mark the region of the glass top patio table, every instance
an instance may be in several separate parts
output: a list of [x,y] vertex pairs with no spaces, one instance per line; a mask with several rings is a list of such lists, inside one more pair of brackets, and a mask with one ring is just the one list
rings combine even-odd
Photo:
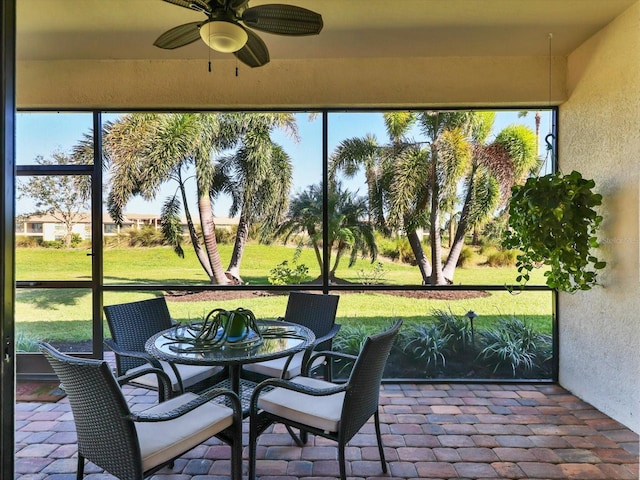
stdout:
[[298,324],[277,320],[257,320],[257,324],[263,335],[263,341],[258,344],[239,342],[228,342],[220,346],[193,349],[193,344],[178,339],[186,333],[186,326],[178,326],[158,333],[148,339],[145,345],[146,352],[159,359],[170,362],[195,365],[219,365],[229,367],[229,387],[239,395],[244,406],[250,396],[253,383],[241,379],[241,368],[243,364],[254,363],[293,355],[313,346],[315,339],[314,333],[308,328]]

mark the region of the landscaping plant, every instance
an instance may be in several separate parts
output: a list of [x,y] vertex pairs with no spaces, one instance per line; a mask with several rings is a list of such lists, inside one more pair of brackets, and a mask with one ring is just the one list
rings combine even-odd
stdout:
[[478,356],[494,364],[493,373],[497,372],[502,367],[510,367],[514,379],[517,374],[522,374],[540,366],[547,359],[550,345],[547,337],[540,334],[527,322],[515,317],[500,319],[498,325],[494,328],[483,330],[481,333],[483,348]]
[[408,341],[404,347],[405,352],[424,362],[426,369],[436,368],[439,361],[443,367],[447,364],[445,354],[452,335],[450,334],[443,334],[440,330],[437,325],[425,325],[421,324],[413,326],[407,334],[403,335]]
[[531,271],[536,267],[545,265],[551,268],[544,273],[547,286],[566,292],[574,292],[578,290],[588,290],[597,284],[597,271],[605,267],[605,263],[592,254],[591,250],[599,246],[596,233],[603,218],[594,209],[602,203],[602,196],[591,191],[595,185],[593,180],[584,179],[579,172],[574,171],[567,175],[558,172],[540,177],[529,178],[524,185],[513,186],[509,209],[509,229],[506,233],[503,245],[507,248],[520,250],[516,264],[518,271],[516,281],[522,285],[526,284],[531,278]]
[[451,310],[436,309],[432,311],[432,315],[435,319],[435,325],[439,332],[440,336],[448,339],[448,343],[447,348],[452,352],[464,352],[471,343],[471,330],[469,322],[465,317],[455,315]]

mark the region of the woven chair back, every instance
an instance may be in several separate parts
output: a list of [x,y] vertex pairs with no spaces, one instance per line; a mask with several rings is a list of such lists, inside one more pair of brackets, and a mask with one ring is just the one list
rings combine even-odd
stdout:
[[133,421],[127,418],[130,412],[123,394],[106,361],[76,358],[61,354],[48,344],[41,344],[40,349],[49,362],[61,382],[70,404],[77,432],[78,452],[85,458],[121,479],[142,478],[141,456],[136,431]]
[[348,381],[349,387],[346,392],[341,421],[341,434],[347,441],[352,438],[378,409],[380,387],[385,367],[393,344],[402,324],[402,320],[397,320],[393,326],[384,332],[370,336],[366,340],[353,367]]
[[[130,351],[144,352],[147,339],[159,332],[172,326],[171,317],[164,297],[156,297],[151,299],[114,305],[105,306],[104,311],[112,338],[122,349]],[[118,355],[116,361],[118,375],[122,375],[130,369],[143,365],[145,362],[139,359]]]
[[[312,330],[317,337],[325,336],[331,330],[335,323],[336,316],[339,298],[337,295],[325,295],[300,292],[290,292],[286,310],[284,317],[286,321],[302,325]],[[326,348],[321,345],[316,349],[320,350]]]

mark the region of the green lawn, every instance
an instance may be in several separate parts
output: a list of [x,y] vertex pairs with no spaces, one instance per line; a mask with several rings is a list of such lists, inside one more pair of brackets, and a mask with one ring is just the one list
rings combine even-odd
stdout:
[[[338,323],[364,323],[375,325],[386,324],[389,318],[402,317],[408,322],[422,322],[435,309],[451,310],[461,316],[470,309],[479,314],[476,324],[479,328],[490,325],[497,317],[514,315],[532,321],[540,331],[551,333],[552,296],[551,292],[524,292],[514,296],[506,291],[489,292],[490,296],[457,300],[416,299],[379,293],[342,293],[338,310]],[[75,341],[87,339],[91,337],[91,292],[79,290],[18,289],[16,303],[16,329],[31,338]],[[176,284],[186,286],[208,284],[207,279],[192,251],[185,248],[185,258],[181,259],[169,248],[105,248],[104,274],[106,284]],[[91,272],[89,250],[21,249],[16,254],[18,280],[88,280]],[[186,321],[200,318],[214,307],[235,308],[240,306],[251,309],[260,317],[273,318],[283,314],[286,303],[286,294],[216,302],[169,302],[172,315],[179,320]],[[256,286],[267,285],[269,270],[284,260],[292,262],[294,249],[278,245],[263,245],[249,244],[244,256],[241,273],[244,281]],[[454,283],[464,285],[513,283],[516,273],[515,268],[474,267],[457,269]],[[420,284],[420,277],[417,267],[383,260],[385,274],[381,282],[388,284]],[[161,293],[160,288],[158,292],[105,292],[104,304],[120,303],[145,298]],[[338,277],[360,283],[359,271],[371,271],[372,267],[368,260],[359,260],[354,267],[348,268],[346,259],[338,270]],[[311,250],[303,252],[299,262],[309,266],[311,279],[317,277],[320,271]],[[220,245],[224,265],[230,255],[231,245]],[[543,284],[543,272],[534,272],[534,284]]]

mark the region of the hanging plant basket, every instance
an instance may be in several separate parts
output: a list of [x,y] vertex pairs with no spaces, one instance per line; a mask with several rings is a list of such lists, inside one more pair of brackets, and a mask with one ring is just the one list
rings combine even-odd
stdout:
[[530,279],[530,273],[534,268],[548,266],[549,270],[545,272],[546,284],[550,287],[560,291],[571,292],[590,289],[597,284],[597,271],[605,267],[605,263],[592,254],[592,250],[599,246],[596,233],[603,218],[594,209],[602,203],[602,196],[592,191],[595,185],[593,180],[584,179],[579,172],[574,171],[566,176],[559,172],[539,177],[529,178],[524,185],[513,186],[509,206],[509,228],[503,242],[504,247],[521,251],[517,258],[516,266],[518,270],[516,281],[523,287]]

